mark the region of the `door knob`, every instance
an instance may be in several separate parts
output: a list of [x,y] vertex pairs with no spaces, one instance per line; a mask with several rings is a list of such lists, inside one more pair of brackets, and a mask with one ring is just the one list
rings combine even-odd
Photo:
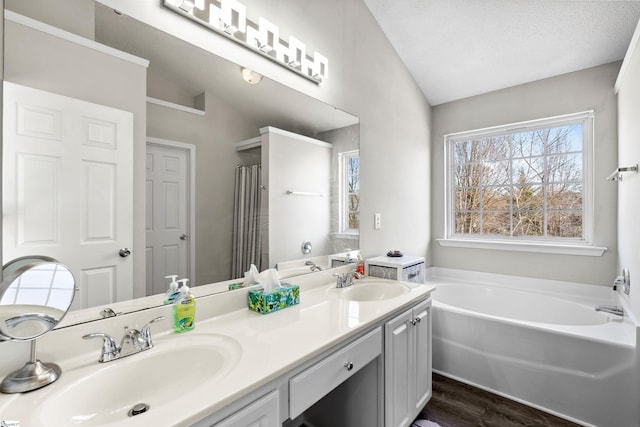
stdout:
[[189,237],[185,234],[182,234],[179,236],[180,240],[187,240],[188,238]]
[[127,257],[131,254],[131,250],[127,248],[123,248],[119,250],[119,255],[122,257]]

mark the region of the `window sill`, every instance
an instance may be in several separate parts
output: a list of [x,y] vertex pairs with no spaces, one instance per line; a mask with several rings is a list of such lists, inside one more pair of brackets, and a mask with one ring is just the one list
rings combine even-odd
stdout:
[[451,247],[513,251],[541,253],[586,256],[602,256],[607,249],[606,247],[602,247],[582,245],[556,244],[529,242],[512,242],[469,239],[437,239],[440,246],[447,247]]
[[338,232],[334,233],[330,233],[336,238],[341,238],[348,239],[359,238],[359,233],[355,232],[354,233],[342,232]]

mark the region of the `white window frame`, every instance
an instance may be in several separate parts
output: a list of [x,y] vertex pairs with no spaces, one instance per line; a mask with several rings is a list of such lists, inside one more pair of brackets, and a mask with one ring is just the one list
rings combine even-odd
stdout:
[[352,150],[338,153],[339,171],[340,169],[339,180],[339,234],[352,235],[359,235],[359,229],[349,228],[348,219],[348,211],[349,207],[347,178],[348,172],[348,164],[347,159],[356,155],[359,157],[359,150]]
[[[445,157],[445,238],[437,240],[440,245],[444,246],[551,253],[596,256],[601,256],[607,248],[594,246],[593,241],[594,235],[593,160],[594,110],[582,112],[468,131],[444,135]],[[583,235],[581,239],[569,238],[522,236],[507,236],[455,234],[455,186],[454,175],[455,167],[454,146],[456,142],[526,131],[574,124],[582,121],[583,129],[583,149],[582,153],[583,195],[582,218]]]

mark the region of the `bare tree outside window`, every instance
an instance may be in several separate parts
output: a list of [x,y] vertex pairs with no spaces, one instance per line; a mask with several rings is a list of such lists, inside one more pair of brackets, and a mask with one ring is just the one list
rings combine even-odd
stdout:
[[583,239],[583,201],[584,181],[583,177],[584,125],[582,119],[572,123],[549,127],[522,130],[495,135],[451,140],[452,173],[454,229],[456,235],[546,238]]
[[343,171],[343,198],[344,202],[343,221],[343,232],[352,232],[359,229],[359,166],[360,160],[358,151],[347,152],[342,153]]

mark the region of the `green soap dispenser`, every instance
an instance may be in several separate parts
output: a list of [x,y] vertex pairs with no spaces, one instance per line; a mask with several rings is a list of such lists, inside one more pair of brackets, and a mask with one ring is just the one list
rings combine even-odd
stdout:
[[189,287],[185,284],[189,279],[182,279],[178,281],[183,283],[179,289],[180,291],[180,295],[175,302],[173,306],[174,322],[174,331],[177,333],[185,332],[194,329],[195,325],[195,308],[196,302],[194,297],[189,291]]

